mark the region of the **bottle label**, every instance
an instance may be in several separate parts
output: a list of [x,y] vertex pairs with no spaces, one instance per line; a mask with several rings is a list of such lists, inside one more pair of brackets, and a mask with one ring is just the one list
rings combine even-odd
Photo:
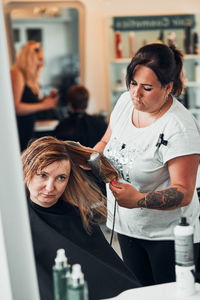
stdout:
[[67,296],[66,299],[69,300],[88,300],[88,293],[87,286],[83,285],[77,286],[78,287],[74,287],[70,285],[69,284],[68,289],[66,295]]
[[176,279],[177,287],[177,291],[180,296],[189,296],[195,293],[195,281],[194,274],[195,268],[194,266],[186,267],[176,265],[175,269],[176,273]]
[[190,236],[179,236],[175,238],[175,256],[176,264],[182,266],[192,266],[194,263],[193,243],[193,235],[188,235]]

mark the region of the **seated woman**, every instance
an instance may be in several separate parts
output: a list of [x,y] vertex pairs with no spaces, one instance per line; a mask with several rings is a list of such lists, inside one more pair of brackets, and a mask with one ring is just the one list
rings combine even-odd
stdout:
[[[95,216],[99,218],[100,214],[105,217],[106,213],[105,198],[98,188],[91,183],[81,170],[80,165],[87,167],[87,162],[93,150],[71,142],[60,141],[53,137],[43,137],[32,142],[27,149],[23,152],[22,157],[24,176],[28,199],[28,204],[33,243],[41,300],[53,300],[53,287],[52,268],[56,254],[57,248],[64,248],[70,264],[80,263],[89,287],[89,299],[92,300],[112,297],[127,289],[135,288],[140,286],[134,275],[125,265],[108,243],[95,220]],[[108,181],[117,178],[116,170],[112,169],[102,160],[100,163],[106,179]]]

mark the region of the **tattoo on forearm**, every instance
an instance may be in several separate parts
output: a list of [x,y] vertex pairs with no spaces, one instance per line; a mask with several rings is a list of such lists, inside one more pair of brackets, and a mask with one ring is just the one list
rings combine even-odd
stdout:
[[138,207],[141,207],[155,209],[165,209],[169,208],[176,207],[181,203],[184,197],[183,193],[177,190],[179,189],[176,188],[170,188],[163,191],[157,191],[149,193],[147,196],[141,199],[137,202]]

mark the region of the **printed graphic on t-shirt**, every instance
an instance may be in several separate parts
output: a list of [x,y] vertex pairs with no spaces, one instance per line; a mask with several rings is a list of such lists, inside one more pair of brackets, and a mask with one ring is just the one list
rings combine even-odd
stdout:
[[130,174],[131,174],[134,167],[134,163],[136,152],[136,148],[132,146],[132,147],[128,146],[122,141],[121,141],[115,137],[109,141],[109,145],[108,146],[105,150],[105,155],[108,159],[114,166],[117,170],[121,178],[122,178],[129,183],[131,183],[131,178]]

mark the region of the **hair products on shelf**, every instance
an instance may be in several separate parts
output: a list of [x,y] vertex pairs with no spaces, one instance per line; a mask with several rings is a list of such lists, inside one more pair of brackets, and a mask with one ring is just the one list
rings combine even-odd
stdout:
[[193,54],[199,54],[199,48],[198,44],[199,40],[198,37],[198,33],[194,32],[193,35],[193,42],[192,40],[193,48]]
[[135,40],[134,42],[135,36],[134,32],[130,32],[128,36],[129,51],[129,56],[131,59],[134,55],[135,50],[134,52],[134,46]]
[[169,32],[167,36],[167,43],[169,47],[176,47],[176,33],[174,32]]
[[164,43],[164,32],[165,31],[161,30],[158,37],[157,42],[158,43],[162,43],[160,44]]
[[122,41],[121,34],[120,32],[116,32],[115,35],[115,42],[116,58],[120,59],[121,57],[122,59]]
[[185,37],[184,41],[185,53],[187,54],[191,54],[192,52],[191,34],[191,27],[190,23],[186,23],[185,26]]
[[126,84],[126,68],[122,68],[121,71],[121,88],[125,90],[127,89]]
[[194,65],[195,69],[194,67],[194,78],[196,82],[200,82],[200,65],[198,61],[196,61]]

